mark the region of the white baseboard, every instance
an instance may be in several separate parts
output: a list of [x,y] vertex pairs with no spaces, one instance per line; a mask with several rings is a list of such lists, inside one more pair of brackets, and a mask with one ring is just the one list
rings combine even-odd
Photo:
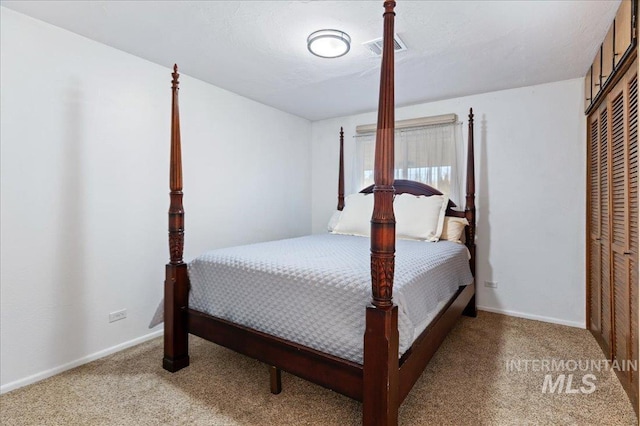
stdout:
[[564,325],[577,328],[586,329],[586,324],[582,322],[573,321],[569,321],[561,319],[518,312],[514,311],[499,309],[491,307],[482,306],[478,305],[477,308],[479,310],[511,316],[521,318],[540,321],[545,322],[557,324]]
[[131,340],[94,353],[63,365],[14,381],[4,385],[0,386],[0,395],[16,389],[45,379],[76,367],[104,357],[114,353],[142,343],[162,335],[165,330],[161,329],[156,331]]

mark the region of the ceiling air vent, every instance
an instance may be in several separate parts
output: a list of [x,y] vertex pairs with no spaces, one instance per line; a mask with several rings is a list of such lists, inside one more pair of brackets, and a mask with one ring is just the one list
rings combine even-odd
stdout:
[[[364,46],[371,51],[372,54],[376,56],[382,56],[383,41],[382,37],[377,39],[373,40],[363,43]],[[406,51],[407,47],[397,34],[394,34],[394,51],[399,52]]]

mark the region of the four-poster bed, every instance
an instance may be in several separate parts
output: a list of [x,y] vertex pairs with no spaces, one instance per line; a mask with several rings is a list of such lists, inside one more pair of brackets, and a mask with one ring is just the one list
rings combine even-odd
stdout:
[[[384,46],[382,63],[374,177],[376,183],[360,192],[373,194],[374,206],[371,221],[370,252],[370,306],[357,306],[364,318],[364,339],[359,357],[345,357],[260,330],[258,326],[248,326],[190,307],[190,292],[195,290],[191,268],[183,261],[184,223],[180,130],[178,106],[178,71],[174,66],[172,86],[172,105],[169,231],[170,262],[166,267],[164,318],[165,323],[163,368],[175,372],[189,365],[188,334],[193,334],[259,360],[270,365],[271,392],[280,393],[280,373],[281,369],[363,402],[363,424],[397,425],[398,408],[451,328],[462,313],[472,316],[476,314],[474,282],[455,284],[453,296],[447,296],[424,329],[420,331],[401,352],[398,318],[398,305],[393,297],[396,239],[393,203],[395,194],[410,194],[423,196],[440,195],[437,190],[421,183],[394,179],[393,141],[394,135],[394,53],[393,49],[394,1],[384,1]],[[475,235],[473,116],[471,111],[469,118],[466,207],[464,212],[454,210],[455,204],[448,204],[446,216],[466,218],[469,224],[465,231],[471,273],[475,274]],[[345,207],[344,186],[343,133],[340,129],[340,160],[338,194],[338,211]],[[399,242],[399,253],[404,253],[405,246],[423,244],[460,246],[453,243],[413,242]],[[396,283],[396,291],[404,291],[404,283]],[[342,240],[354,239],[367,242],[363,237],[346,237]],[[400,322],[405,323],[404,307]]]

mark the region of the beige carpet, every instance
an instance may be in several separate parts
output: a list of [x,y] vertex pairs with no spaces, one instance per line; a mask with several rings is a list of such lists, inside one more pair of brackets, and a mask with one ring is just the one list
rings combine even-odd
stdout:
[[[161,369],[162,339],[156,339],[0,397],[0,420],[3,425],[163,425],[356,425],[360,423],[361,404],[287,374],[283,374],[283,392],[279,395],[270,395],[267,366],[197,338],[191,338],[191,366],[173,375]],[[507,361],[521,359],[602,360],[602,353],[590,334],[584,330],[481,312],[476,319],[463,317],[445,341],[401,407],[399,424],[406,425],[597,425],[636,425],[637,421],[632,408],[614,373],[607,371],[575,371],[572,389],[582,386],[582,375],[594,373],[596,389],[592,394],[541,393],[545,372],[507,372]],[[554,381],[563,372],[553,372]]]

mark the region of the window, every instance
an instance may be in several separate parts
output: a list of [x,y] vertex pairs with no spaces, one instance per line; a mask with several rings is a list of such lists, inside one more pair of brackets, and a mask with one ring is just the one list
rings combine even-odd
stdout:
[[[448,196],[459,206],[462,200],[459,173],[459,158],[458,153],[462,153],[462,127],[460,123],[449,123],[447,124],[438,124],[406,129],[397,129],[395,133],[395,178],[420,181],[436,188]],[[355,187],[360,188],[373,184],[373,177],[375,142],[375,133],[365,133],[356,136],[357,145]]]

